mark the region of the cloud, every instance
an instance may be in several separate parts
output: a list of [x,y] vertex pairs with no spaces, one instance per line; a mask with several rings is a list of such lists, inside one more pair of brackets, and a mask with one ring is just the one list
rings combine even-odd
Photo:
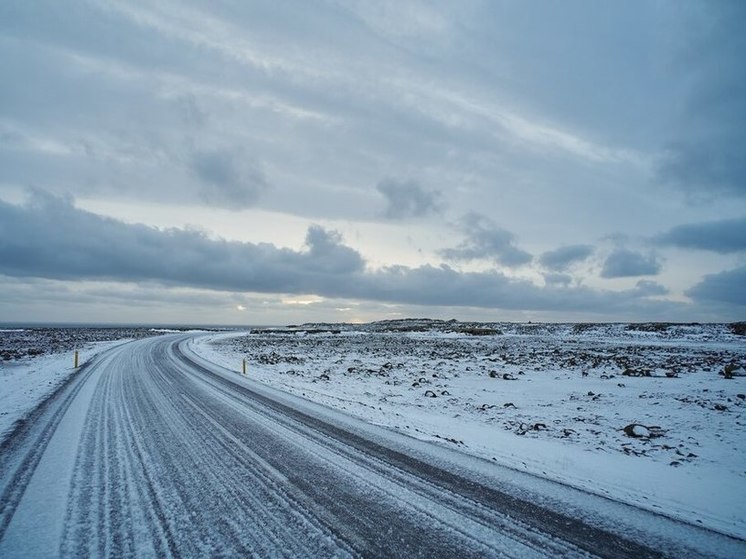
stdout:
[[706,275],[701,282],[686,291],[686,295],[697,301],[710,301],[741,306],[746,304],[746,270],[746,265],[741,267],[724,271],[719,273]]
[[532,260],[532,255],[525,251],[515,246],[515,235],[498,226],[487,217],[478,213],[472,212],[463,216],[460,221],[459,226],[466,238],[458,247],[440,250],[440,254],[446,259],[456,261],[466,261],[482,259],[493,259],[497,262],[506,266],[513,267],[526,264]]
[[365,264],[363,259],[359,253],[353,249],[344,245],[341,235],[334,231],[328,231],[317,225],[309,227],[306,237],[306,245],[310,248],[308,253],[313,270],[330,274],[348,274],[361,271]]
[[667,301],[656,301],[648,298],[652,295],[658,295],[661,291],[646,285],[639,285],[632,289],[611,292],[583,286],[559,286],[553,285],[540,287],[530,281],[511,278],[497,271],[481,272],[460,272],[446,265],[436,266],[426,265],[415,268],[397,266],[369,272],[350,295],[356,297],[364,293],[369,298],[397,303],[424,305],[496,308],[509,310],[607,313],[647,315],[664,312],[673,312],[683,305]]
[[668,231],[657,236],[653,239],[657,244],[665,246],[674,246],[679,248],[705,250],[725,254],[746,251],[746,217],[700,223],[680,225],[673,228]]
[[564,271],[574,264],[584,261],[593,253],[594,247],[588,245],[580,244],[576,245],[565,246],[543,253],[539,258],[539,263],[546,268],[555,271]]
[[544,280],[547,285],[556,285],[569,286],[572,282],[573,279],[571,275],[567,274],[559,273],[543,273]]
[[[681,188],[694,199],[709,198],[715,195],[746,196],[746,159],[740,147],[746,138],[734,133],[726,133],[719,137],[675,142],[668,145],[658,163],[658,175],[665,183],[672,184]],[[746,96],[746,90],[741,92]]]
[[653,254],[644,255],[627,249],[620,248],[614,250],[605,260],[601,273],[601,277],[606,278],[612,278],[631,277],[649,275],[657,275],[660,271],[662,266],[658,257]]
[[614,292],[564,284],[540,287],[529,281],[510,278],[497,271],[464,273],[447,266],[391,267],[368,271],[361,255],[343,242],[338,233],[313,225],[307,230],[305,250],[296,251],[266,243],[259,244],[210,239],[204,233],[185,229],[159,229],[142,225],[131,225],[75,208],[71,201],[37,192],[23,207],[0,201],[0,274],[10,277],[43,278],[50,280],[105,281],[173,286],[240,293],[260,293],[291,294],[441,307],[452,306],[554,311],[617,312],[668,312],[681,306],[670,302],[648,300],[649,296],[663,293],[654,283],[639,283],[635,289]]
[[743,153],[746,142],[746,128],[742,125],[746,120],[746,67],[743,63],[743,54],[746,50],[746,40],[742,22],[746,20],[746,3],[737,1],[711,3],[704,6],[695,6],[690,15],[690,26],[681,47],[680,65],[688,69],[687,82],[689,89],[675,135],[668,143],[658,162],[657,173],[660,179],[681,189],[695,199],[721,195],[741,197],[746,196],[746,158]]
[[198,178],[201,184],[199,192],[200,198],[209,205],[239,210],[254,205],[268,186],[266,178],[261,170],[249,163],[245,157],[238,153],[225,150],[215,150],[213,151],[198,151],[194,153],[189,163],[190,169]]
[[384,215],[390,219],[403,219],[413,217],[423,217],[441,212],[440,192],[426,190],[414,181],[399,181],[391,179],[385,179],[377,184],[377,190],[386,198],[387,206]]
[[643,297],[656,296],[662,296],[668,294],[669,290],[664,286],[652,280],[639,280],[636,284],[635,289],[639,295]]
[[310,227],[306,240],[308,251],[295,251],[264,243],[258,244],[209,239],[204,233],[187,229],[159,229],[142,225],[130,225],[75,208],[71,201],[36,192],[25,207],[0,202],[0,273],[12,276],[27,276],[54,279],[92,279],[140,282],[152,280],[167,284],[233,291],[312,293],[326,290],[337,281],[338,276],[353,274],[363,269],[364,261],[356,251],[341,244],[341,237],[318,227]]

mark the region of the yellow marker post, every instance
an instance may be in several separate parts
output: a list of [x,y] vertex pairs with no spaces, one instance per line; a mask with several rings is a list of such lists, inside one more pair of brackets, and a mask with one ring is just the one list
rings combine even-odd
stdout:
[[242,373],[245,377],[246,373],[246,359],[244,358],[242,362]]
[[79,355],[78,350],[75,350],[74,355],[74,368],[78,368],[79,364]]

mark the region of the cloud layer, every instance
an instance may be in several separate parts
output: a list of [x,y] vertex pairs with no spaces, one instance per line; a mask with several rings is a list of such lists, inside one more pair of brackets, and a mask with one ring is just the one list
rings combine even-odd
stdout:
[[746,251],[746,217],[693,224],[679,225],[655,237],[653,241],[662,246],[673,246],[678,248],[704,250],[723,254],[736,253]]
[[633,277],[651,275],[657,275],[661,271],[662,265],[659,258],[653,254],[645,254],[627,249],[621,248],[617,248],[605,259],[601,273],[601,277],[606,278],[616,278]]
[[531,254],[517,247],[515,235],[494,223],[490,218],[475,212],[471,212],[460,219],[458,226],[465,238],[461,244],[453,248],[443,249],[440,253],[444,258],[454,261],[467,261],[489,259],[508,267],[514,267],[529,263],[533,258]]
[[[619,313],[693,313],[711,320],[730,315],[746,245],[746,136],[746,87],[744,2],[559,3],[539,0],[542,19],[533,3],[399,0],[380,3],[301,0],[239,2],[182,0],[32,1],[0,1],[0,132],[1,272],[6,279],[44,277],[75,286],[103,281],[131,286],[146,283],[220,292],[223,301],[244,292],[301,294],[372,302],[380,315],[385,305],[432,305],[423,314],[447,304],[519,310],[539,319],[547,313],[590,309],[612,320]],[[18,205],[28,187],[42,191],[30,205]],[[81,211],[65,198],[119,221]]]
[[441,211],[440,192],[426,190],[414,181],[398,181],[391,179],[387,179],[378,183],[377,189],[386,199],[387,205],[384,216],[390,219],[400,219],[412,217],[423,217],[437,213]]
[[715,196],[746,197],[746,159],[743,148],[746,143],[746,131],[742,124],[746,119],[746,68],[743,63],[743,54],[746,50],[746,37],[743,32],[743,23],[746,19],[746,4],[738,1],[717,2],[711,11],[694,6],[688,37],[680,53],[680,64],[688,69],[685,110],[679,115],[676,138],[669,141],[659,161],[658,174],[661,179],[682,189],[695,199],[710,198]]
[[737,306],[746,306],[746,266],[742,266],[738,268],[721,272],[714,274],[708,274],[701,282],[689,289],[686,293],[690,297],[699,301],[712,301]]
[[193,154],[189,166],[202,183],[198,193],[202,200],[209,205],[238,210],[253,206],[268,187],[267,180],[262,171],[249,163],[240,153],[233,153],[224,150],[200,151]]
[[539,258],[540,264],[546,268],[555,271],[565,271],[573,265],[584,261],[592,255],[594,251],[594,247],[590,245],[582,244],[578,245],[565,246],[543,253]]
[[[0,202],[0,273],[8,276],[71,280],[100,280],[130,282],[156,282],[166,285],[226,291],[305,294],[416,305],[453,306],[532,310],[602,312],[651,306],[647,298],[665,291],[651,282],[641,282],[633,289],[615,292],[600,291],[584,287],[550,286],[540,287],[528,281],[512,279],[498,272],[461,272],[448,266],[388,267],[377,270],[367,269],[363,258],[356,250],[344,244],[338,233],[313,225],[307,232],[304,250],[296,251],[265,243],[257,244],[212,239],[201,232],[182,229],[162,230],[142,225],[130,225],[75,208],[71,201],[37,192],[25,206]],[[677,305],[653,303],[652,308],[673,310]]]

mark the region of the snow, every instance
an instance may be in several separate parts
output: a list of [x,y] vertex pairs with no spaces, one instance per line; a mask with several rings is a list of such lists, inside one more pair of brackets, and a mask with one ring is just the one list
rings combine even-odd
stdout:
[[[373,438],[377,429],[404,440],[430,461],[432,441],[442,456],[459,455],[472,467],[474,461],[484,466],[484,476],[504,476],[513,484],[519,479],[542,499],[575,499],[576,517],[588,520],[588,495],[561,497],[551,480],[609,498],[594,500],[596,511],[626,503],[746,540],[746,475],[743,449],[746,401],[746,344],[725,325],[654,326],[600,325],[472,325],[422,322],[380,326],[316,325],[295,328],[193,335],[188,346],[203,358],[232,370],[226,374],[255,390],[257,385],[276,399],[286,398],[294,409],[323,410],[367,425]],[[73,373],[73,351],[64,342],[56,345],[38,340],[62,339],[59,332],[20,331],[1,332],[0,354],[12,356],[0,362],[0,441],[14,425]],[[72,452],[66,461],[50,458],[39,465],[39,480],[30,485],[29,515],[19,511],[15,533],[22,534],[46,501],[50,517],[59,521],[64,498],[44,486],[57,475],[70,476]],[[88,405],[75,405],[48,457],[59,456],[75,446]],[[91,343],[98,335],[75,332],[70,337],[80,349],[81,363],[128,339]],[[623,519],[643,531],[648,520],[625,509]],[[48,542],[38,540],[39,549],[57,539],[60,527],[56,525]],[[13,336],[28,338],[30,345],[9,343]],[[700,549],[708,549],[708,540],[699,534]],[[247,377],[240,375],[243,359],[247,359]],[[250,407],[241,405],[237,413],[250,413]],[[153,334],[144,329],[131,337]]]
[[741,367],[746,360],[744,338],[731,334],[726,325],[629,326],[625,325],[501,325],[494,335],[469,335],[454,327],[445,328],[425,324],[416,331],[313,325],[300,330],[210,334],[196,339],[192,348],[205,359],[239,372],[246,357],[249,378],[421,440],[430,441],[513,468],[724,533],[746,539],[746,476],[743,443],[746,438],[746,377],[725,378],[721,372],[726,365]]
[[647,427],[640,425],[634,425],[632,428],[632,433],[637,437],[645,437],[650,438],[651,431]]
[[[54,392],[74,371],[74,350],[25,359],[18,362],[0,362],[0,442],[8,435],[16,421],[20,420],[50,394]],[[94,342],[88,347],[79,351],[79,365],[83,364],[94,356],[110,348],[129,341],[125,340],[102,342]]]
[[74,372],[74,352],[79,351],[79,366],[108,349],[135,339],[157,335],[186,332],[197,332],[201,330],[179,330],[163,328],[123,327],[36,327],[32,328],[0,328],[0,441],[4,440],[13,429],[14,424],[23,418],[67,380]]
[[[80,440],[85,420],[96,386],[93,382],[84,384],[76,399],[76,403],[62,418],[24,493],[24,498],[15,512],[0,543],[0,555],[10,557],[16,555],[17,550],[23,550],[24,557],[53,557],[59,555],[59,542],[65,527],[64,523],[68,501],[69,484],[60,481],[71,479],[77,456],[71,449],[76,449]],[[65,370],[54,356],[49,356],[50,368],[35,370],[36,375]],[[103,342],[86,352],[88,358],[123,342]],[[30,389],[26,395],[40,395],[35,390]],[[29,539],[28,534],[35,534]],[[36,402],[30,398],[29,403]]]
[[80,366],[110,348],[131,340],[160,333],[141,328],[86,328],[80,327],[72,328],[37,327],[33,328],[0,328],[0,441],[4,440],[12,430],[15,423],[23,418],[70,377],[74,372],[74,352],[78,350]]

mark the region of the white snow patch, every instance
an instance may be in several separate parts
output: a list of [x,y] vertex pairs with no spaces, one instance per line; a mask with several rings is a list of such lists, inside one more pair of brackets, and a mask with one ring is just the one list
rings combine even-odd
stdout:
[[[661,340],[647,332],[628,332],[614,325],[601,333],[591,330],[571,337],[566,331],[479,337],[437,332],[355,334],[278,334],[218,333],[196,338],[193,348],[201,357],[239,373],[246,358],[249,378],[425,441],[433,441],[472,455],[727,534],[746,539],[746,421],[746,377],[725,380],[719,373],[724,363],[746,359],[746,347],[739,338],[701,333],[695,326]],[[644,376],[622,376],[627,368]],[[623,429],[636,423],[631,437]]]
[[[0,442],[12,431],[14,423],[21,419],[34,409],[40,402],[59,387],[74,371],[74,350],[28,358],[18,361],[0,362]],[[128,339],[104,342],[94,342],[79,350],[79,362],[81,366],[96,355],[112,347],[126,343]]]

